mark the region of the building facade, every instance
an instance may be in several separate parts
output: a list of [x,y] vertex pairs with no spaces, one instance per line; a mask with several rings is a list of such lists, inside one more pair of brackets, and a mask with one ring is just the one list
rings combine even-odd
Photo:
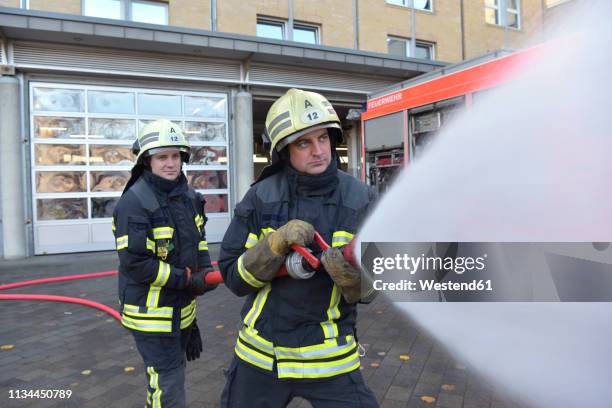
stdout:
[[539,39],[542,32],[543,21],[547,8],[557,4],[558,0],[291,0],[200,0],[21,0],[0,0],[0,6],[26,8],[33,10],[126,20],[246,35],[257,35],[284,40],[292,40],[328,46],[383,53],[403,53],[411,56],[411,46],[400,46],[415,37],[414,57],[422,56],[451,63],[475,57],[500,48],[522,48]]
[[0,157],[0,205],[2,217],[0,255],[9,258],[40,254],[113,249],[114,243],[110,227],[112,210],[127,180],[133,161],[130,147],[141,125],[163,116],[181,124],[194,147],[194,159],[185,169],[191,185],[206,196],[209,242],[219,242],[230,220],[231,210],[268,159],[260,141],[267,108],[290,86],[322,92],[336,107],[345,127],[346,143],[339,150],[348,171],[359,175],[359,113],[371,92],[492,49],[524,47],[542,33],[543,3],[539,0],[499,0],[473,1],[441,0],[340,0],[336,1],[274,0],[241,1],[235,0],[174,0],[164,1],[118,0],[0,0],[0,135],[2,146]]

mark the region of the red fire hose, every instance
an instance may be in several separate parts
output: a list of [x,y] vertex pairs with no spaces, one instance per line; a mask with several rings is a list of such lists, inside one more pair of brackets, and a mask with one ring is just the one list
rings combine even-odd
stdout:
[[0,290],[14,289],[20,287],[40,284],[47,283],[81,279],[93,278],[105,276],[115,275],[118,273],[117,270],[112,270],[110,271],[93,273],[89,274],[72,275],[55,277],[24,281],[12,283],[10,284],[0,285]]
[[[0,294],[0,300],[40,300],[73,303],[98,309],[109,314],[114,318],[120,321],[121,317],[119,313],[110,307],[103,304],[85,299],[70,297],[53,295],[29,294]],[[12,289],[27,286],[48,283],[93,278],[116,275],[119,272],[116,270],[86,274],[72,275],[38,279],[0,285],[0,290]],[[294,244],[292,249],[302,255],[315,270],[320,266],[320,260],[304,247]],[[219,284],[223,283],[223,279],[219,270],[216,270],[206,275],[205,280],[206,284]],[[343,252],[345,257],[350,263],[355,264],[354,249],[354,239],[349,244],[344,247]],[[319,233],[315,232],[314,240],[319,245],[321,249],[326,250],[330,248]],[[288,274],[286,267],[283,264],[276,277],[284,276]],[[216,261],[211,264],[217,265]]]
[[103,304],[85,299],[70,297],[50,295],[26,294],[0,294],[0,300],[38,300],[63,302],[79,304],[98,309],[109,314],[117,320],[121,321],[121,317],[118,312],[110,307]]

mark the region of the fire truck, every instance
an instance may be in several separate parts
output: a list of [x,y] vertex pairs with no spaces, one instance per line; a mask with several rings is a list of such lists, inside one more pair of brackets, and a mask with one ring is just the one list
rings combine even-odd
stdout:
[[478,58],[440,69],[407,81],[373,94],[368,98],[366,111],[361,116],[361,179],[383,193],[402,168],[417,159],[424,153],[440,131],[456,114],[473,106],[485,92],[493,88],[503,85],[519,75],[523,66],[538,52],[541,46],[512,53],[508,51],[497,51]]

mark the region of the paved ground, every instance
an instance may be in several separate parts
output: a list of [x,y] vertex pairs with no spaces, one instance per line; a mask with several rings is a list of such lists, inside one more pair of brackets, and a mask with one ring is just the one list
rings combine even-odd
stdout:
[[[83,306],[64,303],[25,301],[0,301],[0,407],[143,407],[145,395],[145,376],[142,363],[130,334],[107,314]],[[492,387],[476,376],[470,368],[458,362],[403,315],[388,301],[380,296],[374,303],[360,308],[358,330],[361,342],[367,350],[361,369],[368,385],[375,393],[382,407],[483,408],[513,408],[522,406],[503,397]],[[222,287],[199,299],[198,322],[204,336],[205,348],[202,358],[188,364],[187,374],[188,407],[216,407],[224,382],[223,371],[231,360],[242,301]],[[111,270],[118,266],[115,252],[45,256],[18,261],[0,261],[0,284],[45,277]],[[98,278],[20,288],[0,293],[42,293],[86,298],[116,307],[116,277]],[[71,399],[10,399],[10,390],[34,390],[39,389],[72,390]],[[311,407],[304,400],[294,400],[289,407]],[[212,256],[216,259],[219,246],[211,245]]]

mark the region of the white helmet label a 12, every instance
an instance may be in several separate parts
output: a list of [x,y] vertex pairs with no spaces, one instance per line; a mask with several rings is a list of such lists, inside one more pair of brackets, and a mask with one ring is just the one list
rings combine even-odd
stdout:
[[311,108],[304,111],[301,116],[301,122],[310,125],[320,123],[321,119],[324,115],[322,111],[319,109],[315,108]]

